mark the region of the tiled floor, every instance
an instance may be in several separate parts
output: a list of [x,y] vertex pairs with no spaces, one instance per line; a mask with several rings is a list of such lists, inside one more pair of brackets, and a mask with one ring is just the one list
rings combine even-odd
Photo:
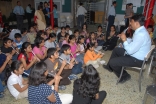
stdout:
[[[139,92],[138,85],[138,81],[137,83],[139,73],[131,70],[128,70],[131,76],[131,80],[123,84],[120,84],[116,85],[117,77],[113,74],[115,73],[111,73],[104,69],[103,68],[101,65],[100,68],[97,69],[100,74],[101,79],[101,83],[100,90],[105,90],[107,92],[107,96],[103,104],[142,104],[142,102],[143,96],[145,92],[146,86],[151,84],[153,79],[146,73],[148,72],[147,69],[144,73],[144,77],[142,83],[142,92]],[[9,90],[6,90],[4,98],[0,99],[0,104],[28,104],[28,103],[27,99],[17,100],[16,100],[12,97],[8,91]],[[68,85],[66,90],[64,91],[60,91],[60,93],[72,93],[73,88],[73,84],[69,85]],[[108,63],[109,56],[110,58],[111,53],[112,52],[109,51],[105,52],[105,55],[103,59],[105,59]],[[148,69],[148,66],[147,67]]]
[[[139,92],[138,83],[138,77],[139,73],[135,71],[129,70],[127,71],[129,72],[131,76],[131,80],[123,84],[120,84],[116,85],[117,78],[114,73],[111,73],[106,70],[101,66],[97,69],[100,74],[101,79],[101,83],[100,90],[105,90],[107,92],[107,96],[103,103],[104,104],[142,104],[143,97],[145,92],[146,86],[152,84],[153,79],[152,77],[148,75],[148,70],[145,70],[144,75],[142,82],[142,90],[143,91]],[[17,100],[16,100],[12,97],[8,91],[9,90],[6,90],[4,98],[0,99],[0,104],[28,104],[28,103],[27,99]],[[60,91],[60,93],[72,93],[73,88],[73,84],[69,84],[71,85],[68,85],[66,90],[64,91]],[[109,59],[111,54],[111,51],[106,51],[103,59],[106,60],[107,63]],[[148,69],[148,65],[147,68],[145,69]],[[147,104],[149,104],[148,102]]]

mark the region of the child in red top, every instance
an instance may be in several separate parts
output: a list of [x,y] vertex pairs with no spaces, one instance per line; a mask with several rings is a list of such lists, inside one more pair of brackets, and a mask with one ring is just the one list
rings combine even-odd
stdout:
[[37,61],[36,55],[35,57],[32,53],[32,51],[31,44],[28,42],[24,42],[26,43],[23,43],[21,50],[21,52],[18,57],[18,60],[21,61],[25,70],[25,72],[30,73],[30,70],[32,69],[30,69]]

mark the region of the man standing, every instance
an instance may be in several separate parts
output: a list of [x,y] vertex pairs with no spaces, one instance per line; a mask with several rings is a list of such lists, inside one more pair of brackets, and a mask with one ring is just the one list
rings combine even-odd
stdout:
[[[142,14],[139,14],[132,16],[130,20],[130,28],[131,28],[135,31],[133,35],[132,41],[128,43],[126,36],[124,33],[119,34],[119,36],[123,42],[123,47],[125,48],[115,48],[113,51],[109,61],[108,64],[103,66],[106,69],[111,72],[115,71],[113,72],[115,73],[117,77],[119,77],[121,72],[122,66],[135,67],[141,67],[142,64],[145,56],[150,50],[151,44],[151,40],[149,35],[145,27],[144,28],[144,23],[145,19],[143,15]],[[132,77],[124,70],[120,81],[119,82],[119,83],[123,83],[130,79]],[[124,54],[125,52],[125,56]]]
[[44,2],[44,5],[45,9],[44,7],[43,12],[45,16],[47,26],[51,25],[50,24],[50,16],[51,12],[50,14],[50,8],[48,7],[48,3],[46,2]]
[[80,5],[77,11],[77,26],[79,30],[84,23],[85,12],[86,14],[87,12],[87,10],[83,7],[83,3],[80,3]]
[[[107,33],[110,32],[110,27],[115,24],[114,23],[116,13],[115,8],[117,4],[116,1],[113,1],[111,8],[109,9],[108,16],[108,20]],[[108,36],[107,37],[108,33],[106,36],[106,40]]]
[[31,21],[32,15],[31,4],[27,4],[29,5],[26,7],[27,18],[28,22],[28,30],[31,26]]
[[20,1],[17,1],[17,7],[16,5],[13,11],[13,13],[17,14],[16,15],[17,25],[18,30],[19,29],[20,31],[23,26],[23,20],[24,10],[22,6],[21,5]]

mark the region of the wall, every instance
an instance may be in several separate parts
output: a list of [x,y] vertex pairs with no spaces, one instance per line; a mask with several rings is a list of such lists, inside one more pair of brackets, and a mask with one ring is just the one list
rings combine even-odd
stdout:
[[62,5],[62,12],[71,12],[72,7],[71,2],[72,4],[71,0],[65,0],[64,3],[64,5]]
[[[12,0],[12,2],[2,1],[0,1],[0,10],[3,12],[1,13],[7,17],[9,17],[9,16],[13,9],[16,5],[17,4],[17,0],[16,0]],[[34,7],[34,0],[18,0],[19,1],[20,1],[23,8],[25,9],[28,4],[29,4],[33,5],[31,6]]]

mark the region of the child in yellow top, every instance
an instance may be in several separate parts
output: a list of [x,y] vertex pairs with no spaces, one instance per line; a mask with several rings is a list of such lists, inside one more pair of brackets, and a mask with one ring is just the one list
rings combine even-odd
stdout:
[[153,28],[152,25],[148,25],[147,30],[151,38],[152,39],[153,39],[153,35],[152,28]]
[[88,43],[87,45],[86,52],[84,56],[84,61],[85,65],[87,65],[91,64],[96,68],[100,67],[99,66],[99,63],[102,64],[106,63],[104,62],[106,61],[100,59],[102,58],[104,54],[103,54],[99,51],[97,54],[95,51],[95,43]]

